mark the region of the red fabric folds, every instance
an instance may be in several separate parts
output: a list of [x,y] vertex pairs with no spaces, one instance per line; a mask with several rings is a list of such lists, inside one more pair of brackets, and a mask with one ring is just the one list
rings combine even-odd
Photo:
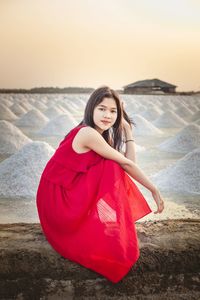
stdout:
[[137,235],[135,227],[135,221],[152,212],[147,202],[135,184],[121,167],[120,165],[113,161],[104,158],[93,151],[81,154],[76,153],[72,147],[72,143],[74,136],[83,125],[75,128],[69,134],[60,144],[53,156],[49,161],[46,166],[41,177],[37,193],[37,205],[38,213],[43,231],[48,241],[54,249],[64,257],[92,270],[97,272],[111,281],[115,283],[122,279],[139,258],[139,251]]

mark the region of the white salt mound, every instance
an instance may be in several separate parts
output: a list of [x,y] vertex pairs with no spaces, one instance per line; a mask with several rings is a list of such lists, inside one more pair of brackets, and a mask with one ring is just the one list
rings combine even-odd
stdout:
[[190,109],[193,113],[195,113],[199,111],[199,108],[195,105],[189,105],[187,106],[189,110]]
[[22,107],[27,111],[29,111],[33,109],[34,107],[30,104],[28,100],[24,99],[23,100],[19,102]]
[[186,107],[179,107],[181,108],[177,108],[175,111],[176,114],[184,120],[186,120],[186,121],[190,119],[193,115],[193,112],[189,109]]
[[77,99],[77,104],[80,110],[83,110],[84,109],[86,105],[85,101],[81,99]]
[[[69,101],[69,105],[75,109],[75,111],[79,110],[80,108],[80,106],[76,105],[78,104],[73,101]],[[76,100],[74,99],[76,102],[77,100],[76,98]]]
[[42,113],[46,114],[44,115],[50,119],[57,117],[59,115],[63,114],[63,112],[60,108],[53,106],[50,107]]
[[45,115],[38,110],[36,109],[31,109],[33,110],[29,111],[25,114],[18,120],[14,124],[20,127],[29,127],[40,128],[44,126],[49,120]]
[[138,108],[138,104],[134,102],[129,102],[125,107],[127,112],[131,114],[133,114],[137,112]]
[[10,106],[14,103],[12,101],[8,99],[3,97],[2,99],[2,93],[0,96],[0,103],[4,105],[8,108],[10,108]]
[[191,116],[190,121],[196,121],[196,120],[200,119],[200,111],[197,111],[196,113]]
[[[64,108],[62,104],[57,103],[56,106],[53,106],[57,108],[61,111],[61,114],[66,114],[64,113],[68,114],[67,110]],[[69,114],[70,114],[70,113],[69,112]]]
[[60,115],[48,122],[38,133],[39,135],[48,136],[53,136],[51,135],[57,136],[61,136],[65,135],[73,128],[78,125],[74,118],[66,114],[62,114],[64,115]]
[[3,155],[9,155],[14,153],[24,146],[26,144],[32,141],[32,140],[22,133],[20,129],[19,129],[8,121],[0,120],[0,154]]
[[196,148],[200,147],[200,127],[196,124],[190,124],[183,129],[174,136],[160,144],[158,148],[165,151],[181,153],[187,153],[195,149]]
[[18,152],[7,159],[0,163],[0,197],[6,197],[12,198],[19,197],[23,197],[27,198],[36,196],[37,189],[42,172],[47,162],[51,157],[54,153],[55,150],[48,144],[45,142],[36,141],[27,144],[22,148]]
[[148,109],[143,113],[141,114],[143,118],[144,116],[144,118],[149,121],[153,121],[159,117],[162,113],[162,111],[156,107],[153,107]]
[[199,118],[198,120],[194,122],[198,125],[200,125],[200,119]]
[[139,104],[137,109],[135,113],[137,114],[141,114],[142,113],[146,110],[146,106],[145,106],[141,104]]
[[189,153],[172,165],[163,170],[160,171],[151,177],[152,181],[157,185],[160,190],[167,191],[182,193],[200,194],[200,148],[198,148]]
[[35,101],[34,106],[35,107],[39,110],[43,112],[44,111],[48,108],[47,107],[44,103],[37,101]]
[[77,112],[77,110],[68,103],[64,103],[61,105],[65,108],[64,109],[68,110],[66,111],[73,114]]
[[187,125],[187,123],[175,113],[171,111],[167,111],[164,113],[153,122],[153,124],[159,128],[179,128],[183,127]]
[[14,103],[10,108],[11,111],[18,116],[20,116],[26,113],[26,110],[18,103]]
[[[145,147],[139,145],[135,143],[135,149],[137,153],[140,152],[142,152],[146,150]],[[125,152],[126,148],[125,142],[122,148],[122,151]]]
[[161,109],[164,111],[168,110],[172,110],[172,112],[175,108],[175,107],[171,102],[163,101],[162,106],[161,104]]
[[3,104],[0,103],[0,120],[4,120],[11,121],[17,120],[18,118],[12,111]]
[[136,127],[134,127],[134,134],[137,135],[145,136],[146,135],[151,135],[162,134],[162,131],[157,128],[144,118],[141,116],[137,114],[134,114],[132,118],[136,125]]
[[136,153],[137,152],[141,152],[146,150],[145,147],[141,146],[137,144],[135,144]]

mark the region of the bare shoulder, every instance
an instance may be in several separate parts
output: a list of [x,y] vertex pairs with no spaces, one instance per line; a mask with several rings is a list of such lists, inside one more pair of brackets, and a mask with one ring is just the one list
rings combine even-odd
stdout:
[[124,157],[125,156],[110,146],[99,132],[93,128],[89,126],[87,126],[80,129],[77,135],[78,135],[78,141],[80,146],[86,149],[90,149],[97,153],[103,157],[109,159],[111,159],[121,164],[126,163],[130,160]]
[[98,133],[95,129],[89,126],[85,126],[83,127],[78,131],[84,134],[85,133],[89,133],[93,132]]
[[86,127],[82,127],[79,131],[80,134],[83,135],[89,135],[87,134],[92,135],[100,135],[95,129],[89,126],[84,126]]
[[96,138],[100,137],[101,139],[101,135],[93,128],[89,126],[87,126],[80,128],[80,129],[76,134],[74,138],[73,144],[74,143],[87,148],[88,141],[92,140],[94,143],[96,140]]
[[94,141],[97,139],[102,138],[101,134],[96,130],[93,128],[89,126],[84,126],[86,127],[82,127],[78,132],[76,136],[77,138],[80,142],[87,141],[91,139]]

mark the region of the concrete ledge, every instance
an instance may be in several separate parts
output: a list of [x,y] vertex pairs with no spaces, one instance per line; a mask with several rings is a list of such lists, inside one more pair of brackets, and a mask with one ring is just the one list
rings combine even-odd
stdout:
[[0,299],[89,299],[182,299],[200,299],[200,220],[181,219],[183,220],[152,221],[136,224],[140,246],[140,258],[126,277],[119,283],[113,284],[98,274],[70,261],[66,260],[53,250],[43,235],[39,224],[28,224],[24,223],[10,224],[0,224]]

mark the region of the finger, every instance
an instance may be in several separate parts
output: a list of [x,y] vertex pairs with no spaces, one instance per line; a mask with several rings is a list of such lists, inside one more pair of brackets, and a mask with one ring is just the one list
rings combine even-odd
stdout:
[[161,204],[159,204],[157,210],[158,213],[161,213],[162,212],[162,208]]
[[160,214],[164,209],[164,205],[161,205],[160,210]]

